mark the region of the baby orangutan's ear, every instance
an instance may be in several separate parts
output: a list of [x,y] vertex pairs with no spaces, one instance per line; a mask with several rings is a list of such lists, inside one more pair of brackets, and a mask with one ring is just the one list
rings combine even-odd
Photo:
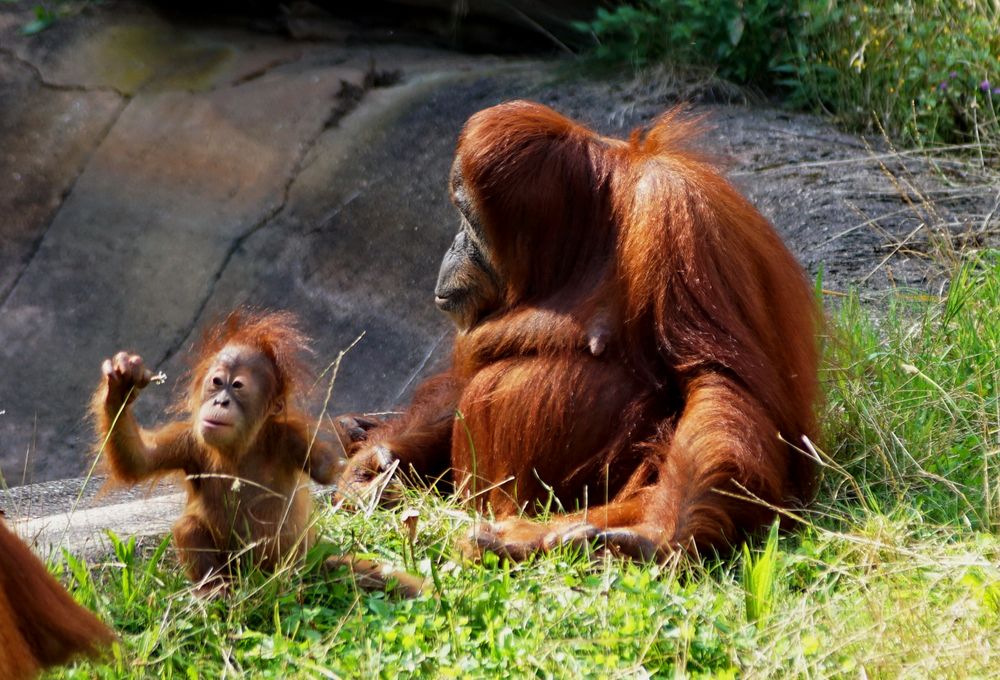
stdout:
[[280,414],[284,411],[285,407],[284,399],[280,398],[275,398],[271,403],[269,411],[269,416],[276,416]]

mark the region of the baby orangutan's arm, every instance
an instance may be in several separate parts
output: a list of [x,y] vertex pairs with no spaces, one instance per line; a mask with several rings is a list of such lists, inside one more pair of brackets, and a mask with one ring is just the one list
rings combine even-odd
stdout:
[[94,396],[91,408],[109,465],[111,475],[124,482],[133,483],[168,471],[185,469],[191,460],[193,441],[190,435],[191,427],[189,423],[175,422],[151,431],[145,431],[138,424],[132,412],[131,406],[140,391],[148,385],[152,377],[150,371],[146,369],[140,356],[121,352],[103,362],[102,369],[104,377]]

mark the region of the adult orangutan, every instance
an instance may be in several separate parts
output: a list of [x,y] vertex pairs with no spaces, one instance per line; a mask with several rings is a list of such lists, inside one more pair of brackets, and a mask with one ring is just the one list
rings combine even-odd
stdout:
[[[315,539],[309,519],[312,506],[307,477],[324,484],[334,481],[339,456],[333,447],[316,437],[307,417],[295,404],[300,378],[307,374],[300,358],[309,343],[288,312],[253,313],[237,310],[208,332],[193,356],[194,366],[186,393],[175,409],[188,417],[148,431],[141,428],[132,413],[131,404],[152,379],[140,356],[121,351],[102,363],[103,378],[91,406],[113,479],[130,484],[176,471],[186,475],[187,507],[173,527],[173,538],[183,565],[203,596],[226,590],[234,557],[247,553],[255,565],[271,570],[289,558],[300,556]],[[422,579],[349,556],[330,557],[327,567],[348,566],[363,588],[381,588],[393,581],[404,595],[416,596],[422,588]]]
[[[626,141],[601,136],[539,104],[515,100],[474,114],[461,133],[449,182],[462,225],[442,263],[435,292],[436,302],[458,325],[450,370],[423,383],[402,418],[374,424],[352,416],[341,419],[341,435],[354,454],[341,481],[347,496],[394,462],[430,478],[449,471],[454,484],[498,519],[475,530],[472,545],[516,560],[561,543],[595,544],[637,559],[658,559],[676,550],[727,549],[744,533],[772,520],[774,509],[808,501],[815,483],[811,461],[790,445],[815,434],[818,310],[803,272],[771,226],[705,159],[687,146],[699,125],[673,110]],[[520,518],[545,504],[552,494],[569,512],[542,523]]]
[[114,635],[98,618],[78,604],[48,572],[42,562],[0,521],[0,678],[7,680],[22,680],[35,677],[46,667],[65,663],[76,655],[94,655],[114,641]]

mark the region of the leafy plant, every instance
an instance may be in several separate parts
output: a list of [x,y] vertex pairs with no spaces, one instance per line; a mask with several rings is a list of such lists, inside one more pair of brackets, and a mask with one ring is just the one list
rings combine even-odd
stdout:
[[741,581],[745,595],[745,609],[747,621],[761,628],[774,607],[776,577],[781,564],[778,552],[778,535],[779,525],[777,521],[771,526],[766,544],[762,552],[756,557],[752,554],[748,545],[744,544],[742,551],[743,557],[741,576]]
[[609,9],[599,8],[592,21],[575,23],[577,29],[594,37],[595,45],[589,56],[603,64],[627,63],[638,69],[662,62],[713,69],[721,78],[783,96],[793,107],[828,110],[850,127],[871,130],[884,129],[892,136],[920,145],[943,142],[971,143],[994,153],[1000,146],[1000,4],[992,0],[879,0],[870,3],[857,0],[706,0],[635,0]]
[[745,84],[766,85],[777,53],[773,46],[785,42],[794,14],[789,11],[787,2],[776,0],[643,0],[630,4],[621,4],[612,9],[598,8],[592,21],[575,23],[577,30],[592,35],[596,44],[592,55],[600,62],[611,63],[626,61],[638,68],[657,62],[666,61],[717,68],[720,76]]
[[24,25],[21,30],[24,35],[34,35],[44,30],[53,24],[58,19],[59,13],[42,4],[39,4],[34,7],[33,12],[35,18]]
[[[87,4],[103,2],[103,0],[49,0],[48,2],[35,4],[32,10],[33,18],[21,26],[21,33],[28,36],[35,35],[49,28],[61,18],[78,13],[84,9]],[[20,0],[0,0],[6,3],[16,3]]]
[[880,123],[891,134],[918,145],[944,141],[997,145],[1000,140],[1000,5],[986,0],[929,0],[925,2],[830,2],[826,0],[799,0],[801,20],[792,43],[795,58],[786,65],[781,83],[788,88],[793,101],[801,105],[817,104],[831,111],[852,126],[870,129]]

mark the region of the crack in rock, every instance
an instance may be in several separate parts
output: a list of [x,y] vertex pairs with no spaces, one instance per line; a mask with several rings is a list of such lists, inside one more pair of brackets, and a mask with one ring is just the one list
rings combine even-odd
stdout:
[[266,76],[274,70],[287,65],[293,64],[301,60],[303,55],[296,56],[282,59],[275,59],[270,62],[251,72],[245,74],[218,88],[211,88],[214,90],[223,87],[238,87],[257,80]]
[[26,69],[31,73],[33,78],[41,87],[55,91],[72,92],[100,92],[114,94],[126,100],[130,100],[133,96],[112,86],[92,86],[72,84],[57,83],[47,80],[38,66],[29,60],[22,57],[13,50],[5,47],[0,47],[0,54]]
[[[54,209],[39,234],[32,243],[29,251],[23,259],[23,266],[5,290],[0,290],[0,309],[4,308],[11,296],[17,288],[23,276],[29,269],[62,209],[68,196],[73,192],[79,180],[88,168],[93,157],[105,142],[131,101],[130,97],[123,96],[110,120],[103,128],[81,164],[80,168],[60,197],[58,206]],[[95,91],[84,88],[76,88],[71,91],[82,91],[86,92]],[[0,52],[7,52],[1,48]]]
[[341,80],[341,87],[336,97],[336,103],[327,118],[308,141],[301,146],[283,187],[280,201],[247,230],[232,241],[216,271],[209,282],[208,289],[197,307],[187,328],[183,330],[177,341],[168,347],[155,366],[163,366],[186,345],[214,294],[216,286],[221,279],[233,257],[248,239],[267,227],[275,218],[283,212],[288,202],[292,188],[305,166],[305,162],[310,153],[324,133],[338,125],[340,121],[360,104],[366,93],[380,82],[373,74],[377,73],[372,65],[361,86],[356,85],[345,80]]

